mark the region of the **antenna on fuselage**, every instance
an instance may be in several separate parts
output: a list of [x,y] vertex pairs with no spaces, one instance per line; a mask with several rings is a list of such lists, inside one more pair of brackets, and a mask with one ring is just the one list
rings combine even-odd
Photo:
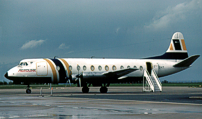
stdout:
[[54,58],[55,60],[57,56],[54,56]]
[[91,59],[95,57],[96,56],[91,56]]

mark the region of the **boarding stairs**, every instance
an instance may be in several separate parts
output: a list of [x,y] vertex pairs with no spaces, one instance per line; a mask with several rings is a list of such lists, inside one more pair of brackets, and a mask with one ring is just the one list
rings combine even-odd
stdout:
[[162,85],[155,71],[155,70],[152,69],[151,71],[151,75],[147,70],[144,70],[143,81],[143,91],[146,92],[159,92],[157,91],[161,92],[162,90]]

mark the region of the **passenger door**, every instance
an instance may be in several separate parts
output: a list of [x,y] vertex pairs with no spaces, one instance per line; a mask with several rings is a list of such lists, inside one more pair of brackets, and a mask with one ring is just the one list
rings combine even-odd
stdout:
[[36,70],[37,68],[37,75],[40,76],[46,76],[48,74],[48,70],[46,62],[38,62],[37,65]]

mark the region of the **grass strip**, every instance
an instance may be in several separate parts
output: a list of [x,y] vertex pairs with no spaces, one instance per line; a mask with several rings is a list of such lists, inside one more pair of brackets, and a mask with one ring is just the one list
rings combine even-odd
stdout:
[[[163,88],[165,86],[174,86],[179,87],[177,86],[181,87],[179,86],[192,87],[202,87],[202,83],[164,83],[162,84]],[[27,87],[27,85],[0,85],[0,89],[26,89]],[[137,84],[110,84],[111,87],[132,87],[139,86],[143,86],[143,84],[139,84],[141,83]],[[39,84],[41,85],[36,84],[32,84],[31,86],[30,84],[31,89],[40,89],[42,87],[44,89],[49,89],[50,87],[50,85],[45,85]],[[52,84],[53,89],[55,87],[70,87],[70,85],[66,84],[68,85],[63,84],[65,85],[61,84],[63,85]],[[76,84],[72,84],[71,87],[77,87],[77,85]]]

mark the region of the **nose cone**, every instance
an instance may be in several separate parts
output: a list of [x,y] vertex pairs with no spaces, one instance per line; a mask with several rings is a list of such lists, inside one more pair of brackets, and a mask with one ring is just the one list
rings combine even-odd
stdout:
[[4,76],[4,77],[8,79],[8,71]]

